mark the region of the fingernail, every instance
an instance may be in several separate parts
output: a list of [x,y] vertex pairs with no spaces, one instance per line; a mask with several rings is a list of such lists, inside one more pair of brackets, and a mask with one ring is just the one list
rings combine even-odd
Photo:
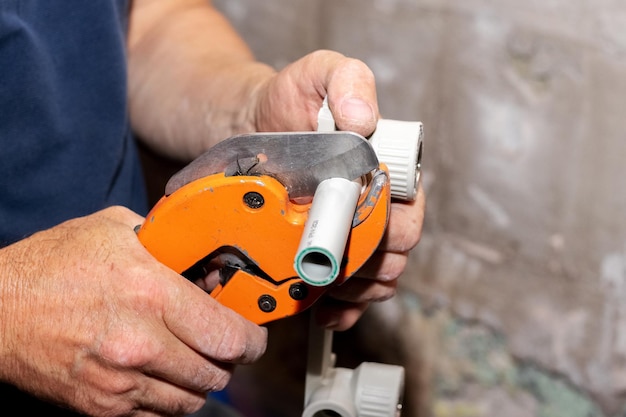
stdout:
[[348,98],[341,103],[340,113],[342,118],[351,120],[356,121],[360,123],[364,123],[369,122],[375,119],[374,111],[371,106],[364,101],[356,98]]

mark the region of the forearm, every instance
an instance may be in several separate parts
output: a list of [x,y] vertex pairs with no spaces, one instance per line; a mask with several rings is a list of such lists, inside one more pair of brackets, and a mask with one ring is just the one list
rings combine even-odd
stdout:
[[255,131],[256,92],[274,73],[273,69],[255,61],[249,49],[224,18],[205,1],[135,0],[131,14],[128,43],[129,51],[129,97],[132,126],[141,138],[158,151],[179,159],[193,158],[220,140],[237,133]]
[[15,312],[15,306],[19,299],[23,297],[23,292],[20,286],[21,280],[15,278],[18,273],[17,268],[15,263],[19,258],[16,253],[15,245],[0,249],[0,291],[0,329],[2,336],[0,339],[0,381],[7,382],[12,382],[12,373],[15,372],[15,358],[13,354],[15,350],[13,337],[15,328],[19,326]]

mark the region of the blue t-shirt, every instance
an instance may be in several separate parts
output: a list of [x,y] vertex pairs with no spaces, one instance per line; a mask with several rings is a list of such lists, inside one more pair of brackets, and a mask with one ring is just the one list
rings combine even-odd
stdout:
[[[88,214],[110,205],[121,204],[141,213],[147,210],[143,178],[134,141],[128,124],[125,45],[128,5],[125,0],[1,0],[0,5],[0,247],[70,218]],[[20,415],[62,415],[61,411],[29,397],[6,385],[0,385],[0,396],[4,408]]]
[[142,173],[128,119],[125,44],[128,9],[127,0],[1,0],[0,5],[0,247],[71,218],[85,215],[114,204],[124,205],[144,215],[147,208]]

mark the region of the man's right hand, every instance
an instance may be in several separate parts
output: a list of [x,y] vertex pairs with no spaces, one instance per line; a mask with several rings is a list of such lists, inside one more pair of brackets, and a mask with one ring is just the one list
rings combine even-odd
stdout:
[[112,207],[86,217],[71,220],[0,250],[0,379],[35,395],[91,415],[170,415],[191,413],[202,406],[207,392],[224,389],[235,365],[253,362],[265,352],[267,331],[246,320],[231,310],[222,306],[202,290],[155,260],[139,242],[132,228],[143,221],[142,217],[122,207]]

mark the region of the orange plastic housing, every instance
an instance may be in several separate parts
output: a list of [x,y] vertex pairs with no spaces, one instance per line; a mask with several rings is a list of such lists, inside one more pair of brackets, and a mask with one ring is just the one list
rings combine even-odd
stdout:
[[[310,204],[300,204],[290,201],[285,187],[274,178],[267,176],[225,176],[221,173],[201,178],[182,187],[170,195],[162,197],[150,212],[137,232],[139,239],[154,257],[183,276],[196,265],[221,252],[235,253],[244,264],[231,269],[231,274],[210,295],[258,325],[296,314],[310,307],[328,288],[311,286],[305,283],[297,276],[293,265]],[[374,252],[383,236],[388,221],[390,201],[389,181],[379,190],[363,193],[360,204],[363,208],[356,216],[360,223],[352,228],[344,253],[343,266],[336,283],[340,283],[355,273]]]

